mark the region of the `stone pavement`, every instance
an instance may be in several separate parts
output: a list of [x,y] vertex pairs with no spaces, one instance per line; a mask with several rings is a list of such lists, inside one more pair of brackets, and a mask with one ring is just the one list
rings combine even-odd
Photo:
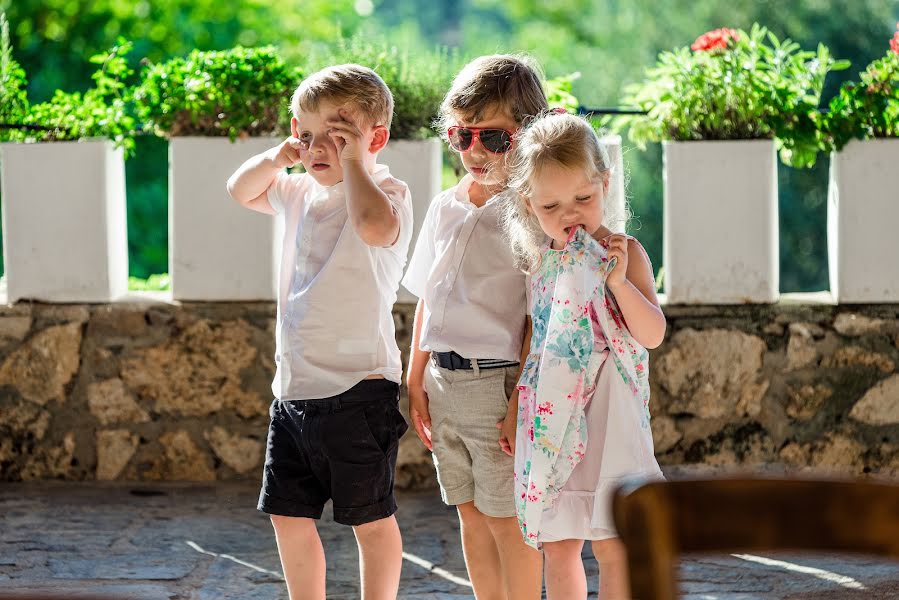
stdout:
[[[271,528],[266,516],[255,511],[256,483],[180,484],[76,483],[46,482],[23,484],[0,484],[0,594],[24,590],[83,591],[106,594],[111,598],[205,600],[244,598],[265,600],[287,598]],[[692,600],[817,599],[856,599],[899,598],[899,564],[869,559],[828,556],[723,556],[692,558],[682,563],[683,596]],[[399,598],[408,599],[460,600],[474,598],[467,583],[454,511],[442,506],[436,491],[401,494],[399,518],[406,552]],[[320,529],[328,558],[328,597],[338,599],[359,598],[355,542],[350,530],[332,523],[328,507]],[[597,566],[587,550],[584,560],[590,577],[591,597],[595,597]]]

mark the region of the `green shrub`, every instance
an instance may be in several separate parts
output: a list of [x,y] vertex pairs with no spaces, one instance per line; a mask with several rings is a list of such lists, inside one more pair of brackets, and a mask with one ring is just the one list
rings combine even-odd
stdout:
[[580,105],[578,100],[573,93],[573,82],[579,78],[581,74],[578,72],[550,79],[544,82],[544,90],[546,94],[549,108],[563,108],[569,112],[576,113]]
[[171,291],[171,280],[168,273],[152,274],[145,279],[132,276],[128,277],[128,287],[129,291]]
[[430,51],[417,51],[411,54],[381,40],[372,40],[370,36],[357,35],[350,38],[340,38],[329,46],[317,48],[308,64],[308,71],[313,72],[330,65],[353,63],[371,68],[383,79],[392,92],[394,100],[394,117],[391,128],[391,139],[423,139],[437,135],[431,126],[438,113],[439,106],[461,64],[458,53],[440,46]]
[[302,76],[299,69],[289,67],[272,46],[253,48],[238,47],[222,51],[194,51],[186,58],[176,58],[164,63],[149,65],[142,73],[141,81],[134,94],[137,114],[147,128],[159,136],[227,136],[233,140],[239,137],[289,134],[289,100]]
[[[128,67],[126,57],[133,47],[131,43],[120,39],[117,44],[106,52],[92,56],[90,62],[101,66],[92,76],[95,86],[83,93],[57,90],[50,101],[29,105],[22,94],[15,96],[25,107],[18,121],[33,128],[11,129],[6,132],[6,138],[15,141],[60,141],[105,138],[115,141],[118,146],[124,147],[127,155],[132,153],[134,146],[134,120],[128,109],[130,91],[125,81],[134,71]],[[18,81],[24,83],[24,76],[19,68]],[[15,73],[15,66],[11,72]]]
[[825,45],[819,44],[816,52],[800,50],[799,45],[789,40],[780,41],[766,29],[756,24],[749,33],[741,30],[719,29],[700,36],[690,47],[660,53],[656,65],[646,70],[646,81],[628,87],[624,102],[648,111],[648,116],[626,116],[615,121],[630,125],[630,138],[642,146],[647,142],[705,140],[776,139],[783,162],[793,166],[812,166],[819,150],[827,150],[827,142],[820,129],[819,102],[826,74],[849,66],[847,61],[834,61]]
[[899,22],[890,44],[890,48],[885,56],[870,63],[860,75],[860,81],[844,83],[836,96],[830,101],[828,113],[824,116],[825,128],[836,150],[841,150],[851,139],[892,138],[899,137]]
[[[25,87],[27,83],[24,71],[12,57],[12,51],[9,39],[9,26],[4,12],[0,12],[0,123],[9,124],[14,124],[22,122],[27,111],[28,105]],[[4,132],[9,130],[0,130],[0,139],[6,136]]]

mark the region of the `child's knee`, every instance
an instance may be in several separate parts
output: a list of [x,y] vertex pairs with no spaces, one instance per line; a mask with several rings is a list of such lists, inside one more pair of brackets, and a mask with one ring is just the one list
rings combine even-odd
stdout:
[[485,524],[485,515],[476,508],[473,501],[460,504],[456,506],[460,519],[465,523],[473,524],[476,523]]
[[575,559],[580,560],[583,544],[583,540],[563,540],[555,542],[547,542],[543,544],[542,548],[545,560],[549,562],[565,561]]
[[602,563],[617,563],[626,562],[627,557],[625,548],[619,538],[608,538],[610,539],[600,540],[592,542],[592,549],[597,562]]
[[388,535],[394,531],[399,532],[395,516],[391,516],[362,524],[352,526],[357,537],[366,537]]
[[271,514],[270,519],[277,535],[300,535],[313,533],[317,532],[315,522],[313,519],[302,517],[295,517]]

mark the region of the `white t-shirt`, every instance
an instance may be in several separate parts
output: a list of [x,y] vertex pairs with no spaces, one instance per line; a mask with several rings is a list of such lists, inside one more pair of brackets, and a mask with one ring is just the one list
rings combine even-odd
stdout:
[[284,236],[280,271],[276,339],[276,372],[272,386],[274,396],[281,400],[304,400],[330,397],[344,392],[369,375],[380,375],[397,383],[401,383],[402,369],[400,352],[396,342],[392,311],[412,232],[412,209],[410,193],[405,183],[391,177],[387,166],[376,165],[372,176],[379,188],[386,193],[400,219],[400,235],[392,247],[372,248],[359,238],[348,219],[343,183],[324,188],[308,175],[280,173],[268,190],[268,201],[284,222]]
[[425,308],[422,318],[420,349],[426,351],[454,351],[466,358],[519,360],[526,318],[526,291],[525,276],[515,265],[510,245],[504,236],[500,220],[501,195],[488,200],[483,207],[477,207],[469,201],[469,190],[474,180],[467,175],[458,185],[443,192],[432,201],[422,226],[413,255],[402,283],[412,294],[424,299]]

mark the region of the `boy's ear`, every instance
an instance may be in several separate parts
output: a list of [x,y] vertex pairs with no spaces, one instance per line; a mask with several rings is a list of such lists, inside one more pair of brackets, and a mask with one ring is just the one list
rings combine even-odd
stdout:
[[369,153],[375,154],[382,150],[386,145],[390,136],[389,131],[384,125],[378,125],[373,128],[373,136],[372,141],[369,147]]
[[291,135],[296,138],[299,138],[298,125],[298,121],[296,117],[294,116],[295,117],[291,117]]

